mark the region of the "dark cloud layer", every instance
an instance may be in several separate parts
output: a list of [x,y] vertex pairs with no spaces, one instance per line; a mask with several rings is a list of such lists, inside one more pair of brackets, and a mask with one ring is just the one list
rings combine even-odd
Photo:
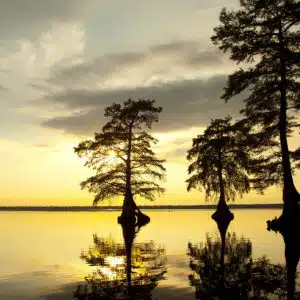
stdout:
[[83,109],[84,113],[78,112],[70,116],[54,117],[49,119],[44,122],[45,126],[65,131],[67,133],[85,135],[90,135],[94,132],[99,130],[106,120],[103,118],[104,108],[114,102],[119,103],[131,98],[135,99],[144,98],[155,99],[158,105],[163,107],[163,113],[161,114],[159,123],[155,125],[155,131],[167,131],[183,129],[193,126],[206,126],[209,122],[211,118],[223,117],[229,114],[236,114],[241,106],[241,99],[235,99],[226,104],[220,99],[221,94],[226,81],[226,76],[221,75],[219,76],[214,76],[206,80],[186,80],[160,84],[148,87],[141,87],[130,89],[108,90],[103,91],[85,90],[74,90],[52,95],[47,97],[47,101],[53,102],[66,105],[71,110],[77,110]]
[[139,52],[130,52],[110,53],[76,65],[72,66],[55,69],[48,80],[48,83],[62,85],[78,83],[87,83],[94,80],[103,81],[111,79],[125,71],[131,71],[134,67],[137,72],[143,73],[150,69],[148,76],[165,75],[170,75],[180,68],[181,72],[188,73],[192,71],[200,71],[215,70],[219,71],[222,66],[223,69],[229,66],[229,60],[216,49],[203,49],[203,45],[198,41],[190,40],[182,40],[163,44],[159,44]]
[[41,89],[47,95],[37,101],[41,103],[49,103],[53,106],[64,107],[67,115],[56,116],[45,120],[42,124],[48,127],[62,130],[68,134],[89,135],[100,130],[105,121],[103,116],[104,108],[114,103],[121,103],[129,98],[136,99],[143,98],[156,100],[157,105],[164,107],[159,123],[155,125],[155,131],[168,131],[188,128],[194,126],[206,126],[212,118],[224,117],[225,115],[237,113],[241,105],[239,99],[226,104],[220,99],[227,75],[220,75],[232,67],[227,58],[223,56],[215,49],[203,49],[198,40],[180,40],[167,43],[154,45],[143,51],[111,53],[68,67],[55,67],[46,81],[42,83],[32,83],[31,87]]

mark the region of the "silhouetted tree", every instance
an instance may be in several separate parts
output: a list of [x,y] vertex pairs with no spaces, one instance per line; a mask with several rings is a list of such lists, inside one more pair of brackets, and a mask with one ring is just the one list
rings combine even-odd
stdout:
[[[279,175],[283,184],[283,196],[284,206],[283,217],[286,213],[291,214],[299,211],[297,203],[300,198],[293,181],[291,159],[287,139],[288,135],[295,126],[299,126],[288,112],[294,112],[300,110],[300,84],[298,79],[300,72],[300,50],[299,46],[300,32],[299,28],[300,20],[300,2],[293,0],[240,0],[240,9],[236,11],[222,9],[220,16],[221,25],[215,28],[212,40],[223,52],[229,52],[232,60],[238,63],[243,63],[244,67],[230,75],[222,98],[227,101],[236,95],[244,91],[250,91],[249,95],[244,98],[245,108],[241,111],[256,137],[256,146],[260,152],[257,168],[252,170],[253,174],[257,173],[259,180],[264,180],[263,176],[265,172],[265,186],[271,185],[279,182]],[[280,144],[280,152],[275,148]],[[274,173],[271,177],[267,176],[268,173]]]
[[191,163],[188,168],[188,173],[192,175],[187,179],[188,186],[187,187],[188,191],[194,188],[205,189],[206,200],[215,200],[219,197],[218,209],[222,209],[227,208],[227,201],[234,201],[237,192],[241,197],[250,190],[250,182],[247,173],[247,168],[249,161],[249,157],[248,153],[244,147],[245,141],[245,133],[238,123],[232,125],[231,117],[226,117],[228,118],[212,120],[210,125],[206,129],[203,134],[193,139],[193,146],[188,152],[187,158]]
[[95,133],[94,140],[87,140],[83,141],[75,148],[75,152],[81,157],[85,157],[87,160],[85,165],[95,170],[96,174],[81,183],[81,187],[91,192],[96,194],[93,204],[95,205],[99,202],[119,196],[124,196],[123,209],[122,216],[127,215],[132,215],[138,209],[133,198],[135,194],[150,200],[154,200],[155,194],[164,192],[164,190],[159,184],[157,180],[161,180],[164,176],[165,169],[163,165],[164,160],[158,159],[150,146],[156,143],[156,139],[146,132],[146,129],[150,129],[153,122],[158,122],[158,115],[162,110],[162,108],[153,106],[155,101],[139,99],[137,102],[130,99],[122,104],[113,104],[105,109],[105,116],[110,119],[103,127],[101,133]]

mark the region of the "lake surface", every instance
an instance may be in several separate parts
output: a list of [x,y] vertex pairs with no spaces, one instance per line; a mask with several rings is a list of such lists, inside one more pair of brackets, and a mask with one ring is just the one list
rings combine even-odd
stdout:
[[[85,283],[85,277],[92,273],[96,268],[88,264],[80,256],[82,252],[86,253],[95,246],[94,241],[95,234],[100,241],[110,241],[116,245],[121,245],[123,241],[122,227],[116,222],[120,212],[9,212],[0,212],[0,239],[1,243],[0,254],[0,299],[72,299],[78,285]],[[142,228],[136,235],[133,244],[135,255],[143,256],[148,247],[158,249],[164,249],[158,253],[163,257],[165,274],[155,282],[156,287],[151,288],[152,299],[195,299],[198,281],[194,266],[199,262],[188,247],[189,243],[198,251],[202,247],[219,239],[219,232],[216,224],[211,218],[212,210],[194,210],[148,211],[144,212],[151,217],[151,222]],[[273,209],[234,210],[235,218],[231,223],[227,232],[228,244],[233,252],[247,244],[251,249],[251,254],[247,249],[247,258],[257,262],[263,255],[267,257],[269,265],[286,264],[285,255],[285,246],[282,234],[266,231],[266,221],[280,215],[281,210]],[[215,244],[210,244],[208,254],[213,253]],[[115,261],[110,264],[118,264],[117,259],[109,257]],[[194,271],[190,263],[193,259]],[[113,276],[110,269],[108,275]],[[299,291],[299,283],[295,289]],[[230,256],[228,252],[225,261]],[[107,273],[107,268],[101,268]],[[143,266],[146,273],[148,269]]]

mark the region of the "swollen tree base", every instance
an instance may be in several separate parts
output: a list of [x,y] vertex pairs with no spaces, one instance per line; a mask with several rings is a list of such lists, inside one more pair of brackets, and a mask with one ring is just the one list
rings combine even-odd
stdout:
[[211,218],[217,222],[228,222],[228,224],[234,219],[234,215],[233,214],[229,209],[225,201],[220,200],[217,206],[217,207],[216,211],[212,214]]
[[[230,223],[234,218],[234,214],[230,211],[225,201],[219,201],[217,208],[217,209],[211,216],[213,220],[217,223],[218,229],[219,230],[222,242],[222,251],[224,254],[226,233]],[[224,262],[223,260],[223,264],[224,266]]]
[[150,217],[143,213],[141,211],[136,204],[131,194],[127,196],[125,196],[122,212],[121,216],[118,217],[118,223],[124,226],[126,226],[126,224],[134,224],[139,227],[143,226],[150,222]]
[[123,226],[127,226],[127,224],[133,224],[138,227],[141,227],[149,223],[150,221],[150,217],[140,211],[135,211],[130,215],[126,215],[120,214],[122,215],[118,217],[118,223]]
[[291,196],[284,201],[282,214],[278,218],[276,217],[272,220],[268,220],[267,223],[267,229],[269,230],[282,232],[286,230],[286,228],[292,228],[300,225],[300,195],[295,191],[292,196]]
[[225,201],[220,200],[217,207],[216,211],[212,214],[212,218],[217,224],[221,237],[222,241],[225,241],[225,238],[228,227],[230,223],[234,218],[234,214],[230,211]]

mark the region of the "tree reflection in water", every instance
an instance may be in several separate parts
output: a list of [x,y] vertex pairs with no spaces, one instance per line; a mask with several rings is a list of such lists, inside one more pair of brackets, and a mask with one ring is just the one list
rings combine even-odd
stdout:
[[152,290],[157,286],[157,282],[163,279],[166,272],[166,257],[164,248],[155,246],[154,242],[133,243],[140,228],[134,225],[126,224],[126,226],[122,226],[124,243],[118,243],[112,238],[101,238],[93,234],[93,246],[86,251],[82,251],[80,258],[93,267],[94,271],[85,278],[86,284],[77,286],[77,290],[74,293],[74,297],[80,300],[103,299],[151,299]]
[[272,226],[272,224],[268,224],[268,229],[273,231],[278,232],[282,235],[284,241],[285,247],[286,273],[287,281],[287,293],[288,299],[300,299],[300,294],[295,295],[295,289],[297,273],[297,266],[299,261],[300,255],[300,218],[298,215],[298,218],[290,219],[289,222],[286,222],[277,228]]
[[[192,272],[189,276],[190,284],[196,288],[196,299],[221,299],[225,300],[234,299],[286,299],[287,295],[287,275],[285,266],[278,264],[272,264],[265,256],[257,259],[252,259],[252,244],[250,240],[243,237],[237,237],[236,233],[226,233],[227,227],[226,230],[222,230],[222,224],[218,223],[220,237],[207,234],[205,242],[199,245],[188,244],[188,254],[190,257],[190,267]],[[296,266],[293,269],[295,279]],[[288,299],[294,299],[289,296]],[[291,274],[288,278],[292,278]]]

